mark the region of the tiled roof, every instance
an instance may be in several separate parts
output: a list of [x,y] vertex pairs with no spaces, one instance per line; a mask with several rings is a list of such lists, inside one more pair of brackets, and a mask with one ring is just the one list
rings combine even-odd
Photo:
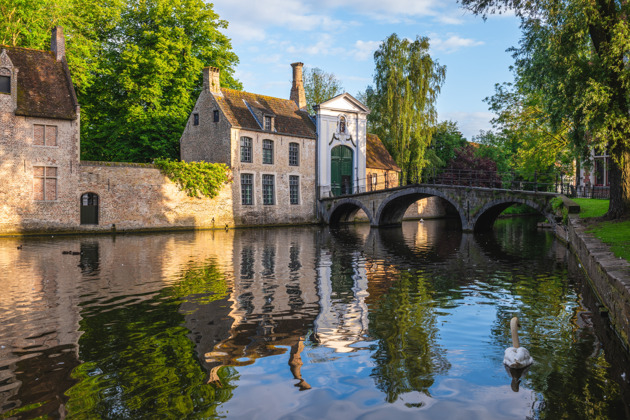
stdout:
[[291,100],[277,98],[245,92],[230,89],[222,88],[222,95],[214,95],[221,109],[231,124],[246,129],[262,131],[261,127],[254,116],[252,112],[270,115],[275,117],[275,129],[277,134],[284,134],[309,138],[316,138],[315,127],[307,112],[299,110],[296,103]]
[[367,159],[366,166],[367,168],[400,171],[400,169],[395,162],[377,135],[367,133]]
[[19,69],[17,76],[17,105],[16,114],[24,116],[63,119],[76,119],[76,97],[65,61],[56,61],[55,57],[52,52],[0,45],[0,50],[5,49],[14,67]]

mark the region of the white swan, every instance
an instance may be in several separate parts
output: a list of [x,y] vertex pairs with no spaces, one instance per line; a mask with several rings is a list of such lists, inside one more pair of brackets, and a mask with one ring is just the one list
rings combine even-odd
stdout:
[[513,317],[510,322],[510,326],[513,344],[513,347],[510,347],[505,350],[504,359],[504,364],[511,368],[524,368],[534,363],[533,359],[527,350],[519,345],[517,329],[520,325],[517,317]]

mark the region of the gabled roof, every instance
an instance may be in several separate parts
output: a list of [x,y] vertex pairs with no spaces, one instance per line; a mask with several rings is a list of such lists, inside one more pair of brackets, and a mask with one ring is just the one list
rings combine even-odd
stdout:
[[5,49],[14,67],[18,68],[17,81],[17,104],[16,115],[71,120],[76,118],[77,103],[76,96],[65,60],[57,61],[52,52],[24,48],[4,46],[0,46],[0,50]]
[[377,135],[368,133],[366,136],[367,138],[367,156],[366,167],[369,169],[379,169],[396,171],[400,172],[400,169],[395,162]]
[[322,108],[342,110],[351,110],[357,112],[366,113],[370,113],[370,110],[362,103],[351,95],[347,93],[343,93],[334,97],[315,106],[315,109]]
[[263,131],[261,125],[262,121],[258,121],[261,115],[275,116],[275,133],[310,138],[316,138],[315,126],[307,112],[299,110],[296,103],[291,100],[277,98],[229,89],[222,87],[221,94],[215,94],[214,97],[228,120],[233,126],[251,130]]

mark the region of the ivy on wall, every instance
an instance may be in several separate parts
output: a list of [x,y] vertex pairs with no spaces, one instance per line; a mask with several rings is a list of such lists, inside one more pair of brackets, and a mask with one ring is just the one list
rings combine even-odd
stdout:
[[176,184],[191,197],[197,197],[204,196],[212,198],[216,197],[225,183],[232,182],[230,169],[225,164],[219,163],[195,162],[189,162],[175,161],[167,158],[165,159],[159,158],[152,163],[166,176]]

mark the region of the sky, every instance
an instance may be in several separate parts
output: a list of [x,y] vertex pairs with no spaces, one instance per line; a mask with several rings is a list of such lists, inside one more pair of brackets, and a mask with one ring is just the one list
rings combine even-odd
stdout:
[[414,39],[418,36],[430,37],[430,53],[433,59],[446,67],[446,78],[437,102],[438,120],[455,120],[468,141],[482,130],[490,130],[492,115],[483,99],[494,94],[494,84],[513,81],[513,76],[509,69],[514,60],[506,49],[518,45],[520,32],[518,19],[511,14],[491,16],[485,21],[460,7],[454,0],[214,0],[214,11],[230,24],[224,32],[231,39],[233,49],[240,59],[235,75],[242,83],[245,91],[282,98],[289,98],[292,76],[291,62],[303,62],[305,67],[318,68],[335,75],[340,81],[345,91],[354,96],[373,83],[374,65],[373,54],[383,40],[393,33],[402,38]]

